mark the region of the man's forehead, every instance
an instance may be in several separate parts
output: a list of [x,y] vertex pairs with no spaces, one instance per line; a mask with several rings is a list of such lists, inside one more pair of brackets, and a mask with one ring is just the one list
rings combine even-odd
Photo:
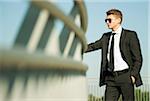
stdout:
[[117,18],[117,16],[113,14],[105,16],[108,18]]

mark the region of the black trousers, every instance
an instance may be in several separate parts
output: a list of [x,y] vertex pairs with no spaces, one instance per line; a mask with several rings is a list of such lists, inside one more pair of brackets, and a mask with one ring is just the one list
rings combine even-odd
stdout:
[[118,100],[121,94],[122,98],[122,100],[125,101],[134,101],[135,97],[134,99],[134,84],[132,82],[130,72],[128,71],[129,72],[115,73],[117,72],[112,73],[108,73],[108,76],[107,74],[105,81],[106,79],[106,84],[105,97],[105,101],[118,101]]

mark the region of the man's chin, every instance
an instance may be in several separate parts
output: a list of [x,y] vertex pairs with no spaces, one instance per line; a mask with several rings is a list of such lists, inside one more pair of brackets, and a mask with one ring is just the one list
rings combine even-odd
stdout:
[[111,26],[107,25],[108,29],[111,29]]
[[108,29],[112,29],[113,28],[108,26]]

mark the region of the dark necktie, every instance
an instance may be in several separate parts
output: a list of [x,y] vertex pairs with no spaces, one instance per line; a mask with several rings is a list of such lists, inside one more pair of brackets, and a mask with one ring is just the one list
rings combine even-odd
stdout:
[[112,72],[114,69],[114,35],[117,33],[112,33],[112,37],[110,49],[110,52],[108,66],[108,71]]

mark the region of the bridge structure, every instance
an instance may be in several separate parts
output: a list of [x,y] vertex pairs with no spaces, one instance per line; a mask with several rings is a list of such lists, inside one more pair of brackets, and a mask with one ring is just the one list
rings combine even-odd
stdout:
[[[69,14],[67,15],[51,1],[44,1],[34,0],[29,3],[29,7],[27,11],[18,33],[15,40],[11,48],[0,47],[0,101],[87,101],[88,99],[86,72],[88,68],[85,64],[82,63],[82,53],[86,50],[87,46],[85,35],[87,28],[87,13],[85,5],[82,0],[77,0],[73,1],[73,6]],[[62,24],[62,28],[56,26],[58,22]]]

